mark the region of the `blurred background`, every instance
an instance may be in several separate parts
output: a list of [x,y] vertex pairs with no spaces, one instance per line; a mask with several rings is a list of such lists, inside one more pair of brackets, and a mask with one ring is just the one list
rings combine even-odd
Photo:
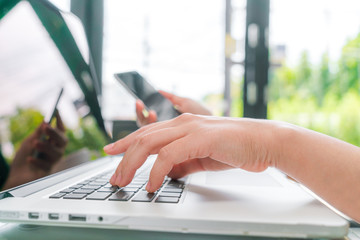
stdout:
[[[114,125],[129,131],[135,129],[135,101],[113,77],[114,73],[135,70],[140,72],[157,88],[200,101],[211,109],[215,115],[224,116],[265,118],[286,121],[330,135],[360,146],[360,2],[356,0],[212,0],[182,1],[150,0],[50,0],[60,10],[71,28],[85,62],[94,67],[96,77],[95,92],[108,133],[114,135]],[[48,109],[46,105],[60,86],[67,86],[59,108],[67,127],[70,140],[68,154],[84,147],[93,151],[94,156],[102,155],[101,149],[107,139],[89,107],[87,112],[79,107],[87,104],[83,89],[59,50],[28,1],[22,1],[0,20],[0,114],[1,120],[0,127],[1,145],[4,155],[10,157],[23,137],[29,132],[28,126],[37,126]]]

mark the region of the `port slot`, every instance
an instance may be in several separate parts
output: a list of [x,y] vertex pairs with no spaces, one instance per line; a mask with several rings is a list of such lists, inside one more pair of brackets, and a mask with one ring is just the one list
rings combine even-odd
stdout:
[[52,220],[58,220],[59,218],[59,214],[55,213],[50,213],[48,216],[49,219]]
[[30,212],[28,215],[29,219],[38,219],[39,217],[39,213],[34,212]]
[[81,221],[85,222],[86,221],[86,217],[85,215],[71,214],[69,216],[69,221]]

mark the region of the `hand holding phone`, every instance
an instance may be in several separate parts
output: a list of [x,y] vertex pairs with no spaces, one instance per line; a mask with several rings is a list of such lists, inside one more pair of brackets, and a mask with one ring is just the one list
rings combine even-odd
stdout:
[[172,103],[161,94],[148,82],[136,71],[127,72],[119,73],[115,74],[115,77],[119,83],[123,85],[128,92],[137,99],[141,99],[147,109],[150,109],[155,111],[157,115],[159,121],[168,120],[176,117],[181,114],[180,112],[175,109]]

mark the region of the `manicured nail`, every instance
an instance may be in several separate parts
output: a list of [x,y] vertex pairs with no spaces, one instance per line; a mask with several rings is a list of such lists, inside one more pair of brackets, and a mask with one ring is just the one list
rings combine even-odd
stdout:
[[105,146],[104,146],[103,150],[106,151],[104,152],[112,150],[114,146],[114,143],[110,143],[112,144],[109,144]]

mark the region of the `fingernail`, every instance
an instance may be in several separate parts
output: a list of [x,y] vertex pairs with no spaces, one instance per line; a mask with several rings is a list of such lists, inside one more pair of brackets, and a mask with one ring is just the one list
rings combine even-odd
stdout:
[[150,182],[148,182],[146,188],[147,191],[150,192],[151,186]]
[[114,143],[110,143],[112,144],[109,144],[105,146],[104,146],[103,150],[105,151],[109,151],[113,149],[114,145]]
[[118,174],[117,174],[115,182],[115,184],[119,186],[120,185],[121,177],[120,173]]
[[117,178],[116,173],[114,173],[111,178],[109,182],[111,183],[109,184],[115,184],[116,176]]

